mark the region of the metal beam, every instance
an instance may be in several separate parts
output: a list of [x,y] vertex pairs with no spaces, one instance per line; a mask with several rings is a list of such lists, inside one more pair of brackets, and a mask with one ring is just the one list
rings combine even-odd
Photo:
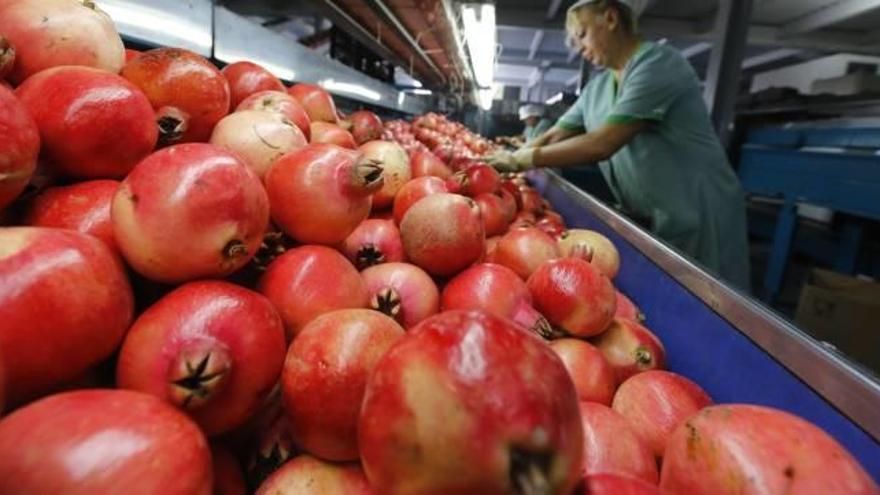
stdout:
[[447,79],[446,75],[438,68],[434,61],[424,50],[412,36],[393,11],[381,0],[366,0],[366,3],[382,18],[386,21],[411,48],[444,83]]
[[843,0],[832,4],[813,13],[795,20],[783,26],[782,31],[785,36],[789,36],[797,34],[810,32],[840,23],[858,16],[880,8],[880,0]]
[[681,49],[681,53],[685,58],[689,59],[711,50],[713,45],[709,42],[701,41],[682,50]]
[[780,49],[747,58],[743,61],[742,68],[745,69],[749,69],[774,62],[804,53],[804,50],[796,49]]
[[541,45],[544,39],[545,35],[544,30],[538,29],[535,33],[531,42],[528,55],[528,60],[533,60]]
[[551,21],[555,19],[558,14],[559,10],[561,6],[561,0],[551,0],[547,10],[546,20]]

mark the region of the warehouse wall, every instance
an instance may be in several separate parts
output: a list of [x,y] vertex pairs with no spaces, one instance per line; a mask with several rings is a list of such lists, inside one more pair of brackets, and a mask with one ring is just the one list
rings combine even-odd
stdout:
[[752,93],[775,87],[789,87],[798,89],[802,94],[813,94],[812,85],[817,80],[838,77],[845,75],[849,64],[854,62],[880,65],[880,57],[845,54],[838,54],[758,74],[753,77],[751,89]]

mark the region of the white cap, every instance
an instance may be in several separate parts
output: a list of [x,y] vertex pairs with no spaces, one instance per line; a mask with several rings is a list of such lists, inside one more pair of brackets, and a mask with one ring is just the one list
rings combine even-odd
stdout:
[[[638,19],[644,12],[648,6],[650,0],[617,0],[622,4],[630,8],[635,18]],[[577,0],[568,10],[569,13],[576,9],[596,2],[598,0]]]
[[521,121],[526,119],[530,117],[541,117],[543,114],[543,110],[541,106],[533,104],[527,104],[520,107],[519,112],[519,118]]

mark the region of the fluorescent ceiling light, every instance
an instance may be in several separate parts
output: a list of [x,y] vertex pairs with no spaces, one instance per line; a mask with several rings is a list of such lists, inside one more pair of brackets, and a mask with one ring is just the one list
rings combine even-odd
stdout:
[[497,46],[495,4],[483,4],[463,4],[462,9],[462,21],[464,29],[464,35],[469,53],[476,84],[480,88],[489,88],[494,80],[495,60]]
[[545,104],[548,105],[553,105],[563,100],[563,94],[564,93],[560,92],[546,100]]
[[478,98],[479,104],[482,109],[486,111],[491,110],[493,104],[495,89],[490,87],[485,89],[478,89]]
[[[159,9],[139,5],[135,2],[103,2],[98,6],[111,17],[120,32],[150,39],[166,39],[170,36],[191,43],[196,46],[203,52],[210,52],[213,42],[212,34],[208,31],[204,30],[196,23],[190,23],[186,19],[168,14]],[[157,33],[161,36],[151,35]]]
[[381,94],[375,91],[365,87],[359,84],[335,81],[334,79],[326,79],[319,82],[318,84],[327,90],[334,93],[339,93],[362,97],[374,101],[381,101]]
[[410,89],[406,90],[407,92],[418,95],[431,95],[433,94],[432,90],[428,89],[425,89],[418,88],[414,89]]

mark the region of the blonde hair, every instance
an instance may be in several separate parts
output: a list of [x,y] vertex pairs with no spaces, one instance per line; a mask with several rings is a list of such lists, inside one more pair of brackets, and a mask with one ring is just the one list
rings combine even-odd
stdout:
[[637,34],[637,24],[636,19],[631,9],[625,4],[617,0],[597,0],[593,2],[568,11],[565,26],[567,35],[566,38],[567,45],[572,49],[576,49],[579,45],[580,32],[582,29],[582,25],[579,14],[585,10],[588,9],[595,13],[605,13],[608,9],[613,9],[617,12],[621,25],[626,33],[631,34]]

